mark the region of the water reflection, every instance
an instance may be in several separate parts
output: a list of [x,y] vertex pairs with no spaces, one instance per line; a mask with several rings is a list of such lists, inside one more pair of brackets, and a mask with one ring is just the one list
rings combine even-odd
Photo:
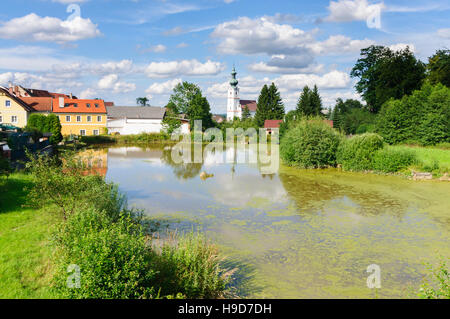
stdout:
[[[182,230],[199,229],[218,244],[231,259],[249,265],[239,275],[253,279],[253,288],[240,292],[245,296],[279,298],[321,298],[372,297],[372,291],[365,286],[367,265],[375,263],[382,267],[383,279],[379,297],[404,297],[404,289],[410,285],[419,285],[424,271],[422,261],[433,262],[437,251],[445,256],[450,256],[449,185],[444,183],[416,183],[395,177],[345,173],[332,170],[300,170],[282,167],[278,174],[263,174],[260,163],[242,164],[237,160],[245,156],[240,149],[226,149],[207,152],[203,163],[177,163],[172,160],[170,146],[157,145],[147,148],[124,147],[107,149],[107,179],[116,182],[128,196],[130,204],[145,209],[148,215],[164,219],[172,227]],[[233,163],[216,164],[217,158],[234,158]]]

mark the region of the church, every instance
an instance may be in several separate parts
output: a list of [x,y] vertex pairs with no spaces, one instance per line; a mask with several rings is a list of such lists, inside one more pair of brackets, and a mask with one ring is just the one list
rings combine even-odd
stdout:
[[230,82],[230,86],[228,90],[227,113],[227,121],[232,121],[235,117],[241,119],[242,117],[243,110],[247,107],[250,113],[250,117],[254,117],[257,109],[257,102],[254,100],[241,100],[239,96],[238,80],[236,78],[237,73],[234,66],[231,74],[232,78]]

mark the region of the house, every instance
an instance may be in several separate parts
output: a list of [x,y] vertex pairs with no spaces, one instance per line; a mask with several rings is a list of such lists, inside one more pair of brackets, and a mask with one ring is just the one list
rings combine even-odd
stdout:
[[12,94],[6,88],[0,87],[0,124],[10,124],[16,127],[22,128],[26,126],[29,114],[34,110],[24,102]]
[[241,100],[239,96],[239,92],[238,81],[236,78],[237,73],[234,67],[231,73],[232,77],[228,91],[227,102],[227,121],[231,121],[235,118],[242,118],[243,111],[246,107],[250,110],[250,115],[252,118],[256,114],[257,108],[257,102],[254,100]]
[[266,133],[270,135],[273,131],[273,129],[279,129],[281,124],[284,121],[282,120],[265,120],[264,127],[266,129]]
[[213,115],[212,118],[216,123],[220,123],[219,124],[224,122],[225,120],[225,118],[223,116],[219,115]]
[[17,97],[26,104],[32,109],[32,113],[36,113],[46,115],[52,113],[53,105],[53,98],[51,97]]
[[72,94],[67,95],[62,93],[53,93],[45,90],[33,89],[25,88],[19,85],[14,85],[11,83],[9,83],[9,87],[8,89],[10,93],[10,94],[14,95],[19,98],[24,97],[38,97],[57,98],[61,96],[65,98],[77,99],[77,97],[73,96],[72,95]]
[[88,135],[98,135],[104,132],[107,126],[107,112],[103,100],[72,99],[61,96],[53,99],[52,111],[59,117],[61,123],[62,129],[61,131],[62,135],[79,135],[83,136]]
[[166,112],[166,108],[154,107],[143,107],[121,106],[112,106],[107,108],[107,115],[108,117],[107,126],[109,134],[116,134],[125,135],[145,133],[159,133],[162,129],[162,121],[164,118]]

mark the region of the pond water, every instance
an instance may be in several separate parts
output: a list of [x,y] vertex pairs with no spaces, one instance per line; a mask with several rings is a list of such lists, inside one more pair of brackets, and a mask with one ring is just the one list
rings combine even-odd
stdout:
[[[147,215],[165,220],[171,229],[188,230],[194,229],[205,233],[208,238],[219,246],[231,265],[238,265],[234,283],[238,288],[236,293],[243,297],[272,298],[408,298],[411,288],[417,289],[426,271],[425,262],[436,263],[439,255],[450,257],[450,184],[443,182],[415,182],[399,177],[357,173],[347,173],[336,170],[300,170],[281,166],[277,174],[263,175],[258,164],[214,164],[213,158],[235,153],[236,149],[228,149],[224,152],[209,153],[201,164],[175,164],[171,159],[169,146],[156,146],[151,148],[115,147],[98,151],[101,156],[107,180],[115,182],[128,197],[129,206],[145,209]],[[381,289],[367,288],[367,267],[373,264],[379,265],[381,270]]]

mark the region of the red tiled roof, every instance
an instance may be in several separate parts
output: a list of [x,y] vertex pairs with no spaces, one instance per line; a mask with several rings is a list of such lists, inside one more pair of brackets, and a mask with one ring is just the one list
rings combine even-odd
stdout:
[[115,105],[114,102],[104,102],[104,103],[106,107],[110,107]]
[[246,105],[250,112],[256,112],[257,108],[257,102],[254,100],[240,100],[240,104],[243,110],[245,105]]
[[54,100],[50,97],[19,97],[19,98],[34,110],[38,112],[51,112],[52,110],[52,100]]
[[33,110],[30,106],[15,96],[9,93],[9,90],[4,89],[0,87],[0,92],[3,92],[7,96],[18,103],[20,105],[27,111],[29,112]]
[[56,113],[107,113],[105,105],[103,100],[98,100],[76,99],[69,99],[65,98],[64,101],[64,106],[62,109],[59,105],[59,99],[53,99],[53,112]]
[[284,121],[282,120],[265,120],[264,127],[265,128],[279,128],[281,123]]

